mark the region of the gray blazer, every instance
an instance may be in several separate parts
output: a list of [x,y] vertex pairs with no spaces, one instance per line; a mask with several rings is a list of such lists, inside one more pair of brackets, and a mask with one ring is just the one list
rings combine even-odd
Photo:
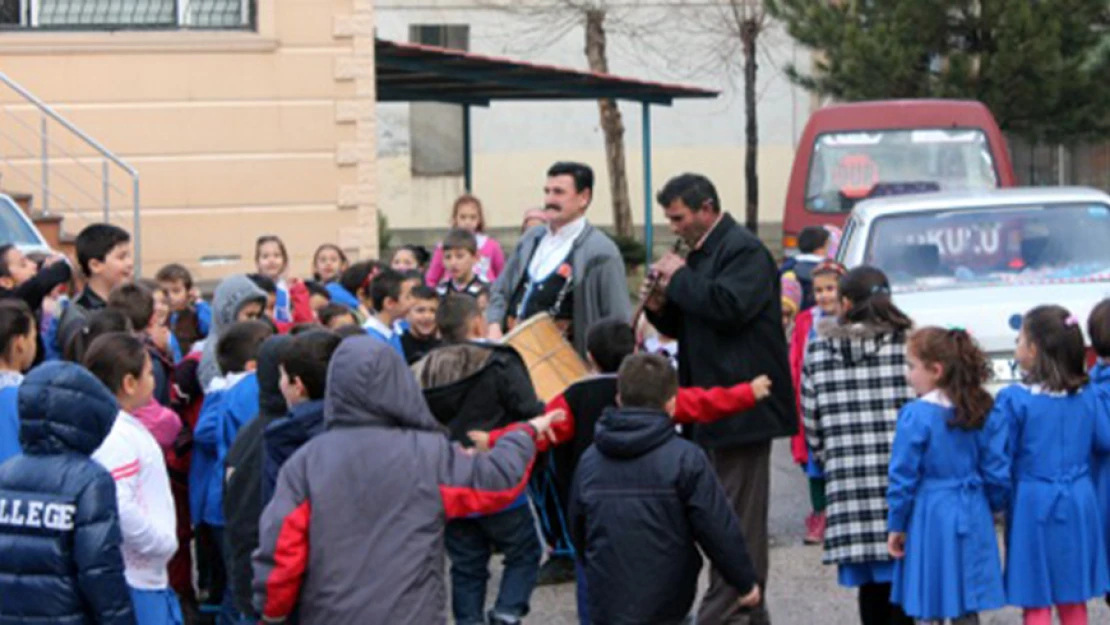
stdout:
[[[586,357],[586,339],[589,328],[597,321],[608,318],[617,318],[630,321],[632,313],[631,301],[623,262],[616,244],[603,232],[587,223],[576,242],[572,263],[574,268],[573,301],[573,345],[582,358]],[[490,301],[487,311],[487,321],[504,325],[509,313],[508,307],[513,293],[525,278],[526,270],[535,248],[547,231],[547,226],[536,226],[523,235],[492,288]]]

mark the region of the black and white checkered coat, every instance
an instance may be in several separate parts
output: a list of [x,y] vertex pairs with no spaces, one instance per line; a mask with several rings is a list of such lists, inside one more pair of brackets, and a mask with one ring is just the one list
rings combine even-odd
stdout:
[[818,337],[807,346],[802,377],[802,402],[807,443],[823,464],[827,482],[827,527],[824,545],[824,562],[842,564],[890,560],[887,547],[887,502],[888,470],[897,417],[901,407],[913,399],[914,395],[906,380],[905,333],[886,328],[860,325],[838,326],[833,319],[818,327]]

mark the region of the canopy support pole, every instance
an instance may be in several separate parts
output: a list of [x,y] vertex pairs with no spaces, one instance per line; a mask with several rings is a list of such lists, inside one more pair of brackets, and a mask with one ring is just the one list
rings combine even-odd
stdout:
[[644,202],[644,224],[646,253],[645,258],[646,270],[652,262],[653,256],[654,236],[652,214],[652,172],[651,149],[651,118],[650,103],[643,101],[642,106],[642,155]]
[[463,118],[463,141],[464,163],[464,186],[467,193],[473,192],[473,175],[471,129],[471,125],[470,104],[462,104]]

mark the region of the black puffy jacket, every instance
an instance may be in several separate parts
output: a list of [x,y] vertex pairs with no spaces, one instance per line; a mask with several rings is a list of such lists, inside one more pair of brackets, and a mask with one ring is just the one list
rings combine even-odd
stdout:
[[35,625],[134,624],[134,618],[120,550],[121,541],[114,481],[108,472],[89,457],[107,437],[119,409],[114,398],[103,384],[77,364],[54,362],[41,365],[26,377],[19,391],[22,454],[0,466],[0,569],[0,625]]
[[597,423],[594,445],[587,450],[579,462],[571,499],[571,532],[585,572],[590,621],[599,625],[663,625],[682,622],[692,609],[701,562],[699,546],[730,585],[746,595],[757,581],[737,519],[702,449],[676,435],[673,423],[664,413],[632,409],[609,409]]

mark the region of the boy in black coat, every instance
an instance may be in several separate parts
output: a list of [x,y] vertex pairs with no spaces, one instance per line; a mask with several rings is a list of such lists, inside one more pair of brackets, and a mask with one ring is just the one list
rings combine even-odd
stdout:
[[761,594],[755,572],[737,519],[703,451],[677,435],[670,415],[675,411],[678,380],[665,357],[643,354],[628,357],[620,367],[618,378],[619,408],[608,410],[598,422],[594,443],[580,459],[572,491],[570,522],[584,582],[578,593],[585,594],[590,622],[608,624],[676,624],[689,622],[702,562],[699,546],[726,580],[742,595],[740,607],[758,606]]

